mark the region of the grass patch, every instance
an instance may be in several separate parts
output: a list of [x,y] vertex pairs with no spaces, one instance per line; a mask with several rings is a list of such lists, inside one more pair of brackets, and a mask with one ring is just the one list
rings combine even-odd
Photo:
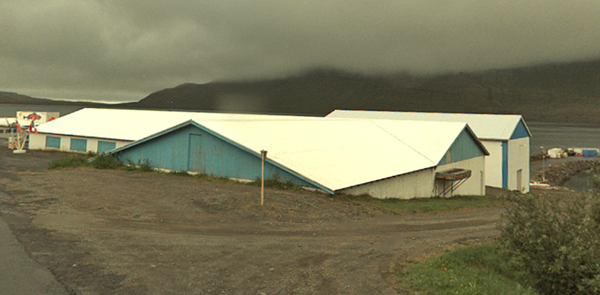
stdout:
[[[154,170],[149,161],[147,159],[143,161],[138,161],[137,163],[130,160],[127,161],[127,165],[123,165],[123,169],[129,171],[150,172],[154,171]],[[115,157],[110,156],[113,158]],[[117,161],[119,160],[114,159]]]
[[49,169],[63,169],[80,167],[89,165],[88,164],[88,159],[90,158],[86,155],[75,155],[77,156],[65,157],[67,158],[62,158],[52,161],[49,165]]
[[527,273],[515,269],[511,266],[509,258],[503,254],[496,242],[479,245],[459,248],[447,252],[440,257],[432,258],[416,263],[407,266],[398,279],[403,289],[411,290],[417,294],[478,294],[531,295],[538,294],[530,287],[526,286],[522,283],[528,281]]
[[473,196],[455,196],[451,198],[423,198],[406,200],[396,199],[377,199],[367,195],[354,196],[348,195],[344,195],[340,197],[350,201],[358,205],[362,205],[367,204],[382,211],[400,215],[411,213],[436,213],[456,211],[462,209],[496,207],[504,206],[507,202],[505,197]]
[[103,153],[101,154],[96,156],[90,163],[94,168],[101,169],[120,169],[124,167],[124,164],[117,159],[111,155]]
[[194,176],[193,175],[185,171],[171,171],[165,172],[167,171],[162,171],[160,172],[170,176],[188,177]]
[[[298,185],[297,185],[290,181],[285,182],[277,179],[265,179],[264,184],[265,188],[272,188],[284,190],[288,190],[292,189],[293,190],[302,188]],[[249,185],[256,186],[261,186],[261,182],[260,178],[248,183]]]
[[90,166],[99,169],[109,169],[133,171],[146,172],[154,171],[148,160],[146,161],[135,163],[129,160],[127,165],[114,156],[106,153],[98,154],[89,152],[91,153],[80,154],[55,160],[49,164],[49,169],[64,169]]

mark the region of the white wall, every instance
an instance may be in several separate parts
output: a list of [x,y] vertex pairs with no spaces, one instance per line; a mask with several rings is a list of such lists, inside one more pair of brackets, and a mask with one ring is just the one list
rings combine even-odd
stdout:
[[[529,192],[530,172],[530,151],[529,153],[530,138],[520,138],[507,141],[508,151],[507,189],[512,190],[518,190],[524,193]],[[491,155],[486,158],[485,169],[486,177],[486,185],[494,187],[502,188],[502,141],[492,141],[486,140],[482,142]],[[517,178],[518,170],[521,170],[521,187],[518,187],[518,182]]]
[[[524,193],[529,192],[530,172],[530,138],[521,138],[508,141],[508,190],[517,190]],[[521,169],[521,187],[518,186],[517,171]]]
[[485,195],[485,158],[482,156],[462,161],[440,166],[434,169],[428,169],[394,177],[338,191],[338,192],[353,195],[367,194],[373,197],[381,199],[393,198],[400,199],[427,198],[433,197],[438,195],[438,191],[435,186],[435,172],[441,172],[455,168],[467,169],[472,171],[471,177],[464,182],[452,195]]
[[29,139],[29,149],[36,150],[40,150],[44,149],[45,145],[45,140],[46,136],[43,134],[37,134],[33,133],[35,134],[30,134]]
[[423,198],[430,198],[433,194],[433,185],[435,177],[435,173],[433,168],[431,168],[378,181],[337,191],[338,192],[351,195],[356,195],[367,194],[375,198],[383,199],[390,198],[402,199]]
[[[487,158],[483,156],[474,158],[454,163],[439,166],[436,168],[436,172],[442,172],[456,168],[471,170],[471,177],[468,179],[451,194],[456,195],[485,195],[485,174],[487,164],[486,162]],[[444,189],[440,187],[436,191],[440,192]],[[447,183],[447,185],[451,183]]]
[[[97,152],[98,141],[116,142],[116,148],[119,148],[131,142],[130,141],[116,140],[107,139],[85,138],[72,136],[60,135],[49,135],[47,136],[60,137],[61,139],[61,144],[58,150],[67,152],[81,152],[79,151],[72,151],[70,148],[70,138],[76,138],[87,139],[87,148],[86,152]],[[46,134],[30,134],[29,143],[29,149],[34,150],[57,150],[53,148],[46,148]]]
[[486,169],[485,172],[486,177],[485,184],[489,186],[494,187],[502,188],[502,141],[482,140],[483,144],[490,154],[490,155],[486,157],[485,162]]

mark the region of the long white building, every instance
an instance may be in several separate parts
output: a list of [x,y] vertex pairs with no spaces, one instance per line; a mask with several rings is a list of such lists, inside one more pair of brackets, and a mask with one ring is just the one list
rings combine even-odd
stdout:
[[148,161],[154,168],[178,171],[187,171],[232,178],[253,180],[260,176],[260,157],[262,149],[268,152],[266,172],[267,178],[274,178],[330,193],[367,194],[377,198],[424,198],[436,196],[471,195],[485,195],[484,177],[486,149],[466,123],[305,117],[234,114],[104,109],[84,109],[40,126],[37,134],[31,134],[30,148],[84,152],[88,151],[101,152],[106,149],[125,162]]

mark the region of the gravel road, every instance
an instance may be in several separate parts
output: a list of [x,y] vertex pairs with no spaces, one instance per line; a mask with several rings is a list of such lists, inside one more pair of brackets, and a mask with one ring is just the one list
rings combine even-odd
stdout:
[[500,219],[501,208],[490,208],[438,214],[389,215],[365,205],[313,192],[267,189],[265,207],[259,204],[260,188],[221,180],[159,174],[83,168],[47,171],[47,163],[66,154],[30,151],[23,155],[15,155],[5,148],[0,148],[0,214],[12,217],[11,229],[31,258],[51,272],[67,291],[73,294],[410,294],[397,285],[397,274],[406,263],[434,254],[456,245],[494,238],[499,234],[496,225]]

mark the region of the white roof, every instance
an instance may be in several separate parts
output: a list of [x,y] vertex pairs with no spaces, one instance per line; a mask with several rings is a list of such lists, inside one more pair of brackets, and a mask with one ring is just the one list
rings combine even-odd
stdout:
[[222,119],[227,118],[240,120],[245,118],[254,120],[265,119],[269,117],[287,118],[292,116],[276,116],[231,114],[167,111],[136,110],[116,109],[84,108],[42,125],[38,127],[38,132],[88,137],[133,141],[146,137],[191,119],[213,119],[217,118]]
[[180,125],[190,120],[225,138],[258,154],[263,150],[267,150],[269,159],[333,191],[433,167],[437,165],[458,136],[466,127],[465,123],[386,120],[348,119],[309,117],[205,113],[191,112],[151,111],[104,109],[84,109],[38,127],[39,132],[67,134],[91,137],[137,140],[149,137]]
[[401,121],[379,120],[358,120],[313,118],[313,119],[300,118],[296,120],[267,121],[263,120],[236,121],[224,120],[202,120],[197,123],[257,153],[267,149],[269,158],[285,167],[334,191],[344,188],[416,171],[436,166],[462,130],[467,126],[463,123],[455,123],[443,126],[438,122]]
[[354,118],[377,119],[402,120],[434,121],[463,122],[467,123],[479,139],[504,140],[509,140],[519,123],[523,121],[525,128],[528,128],[520,115],[488,114],[445,113],[421,112],[380,111],[348,110],[336,110],[326,116],[330,118]]

